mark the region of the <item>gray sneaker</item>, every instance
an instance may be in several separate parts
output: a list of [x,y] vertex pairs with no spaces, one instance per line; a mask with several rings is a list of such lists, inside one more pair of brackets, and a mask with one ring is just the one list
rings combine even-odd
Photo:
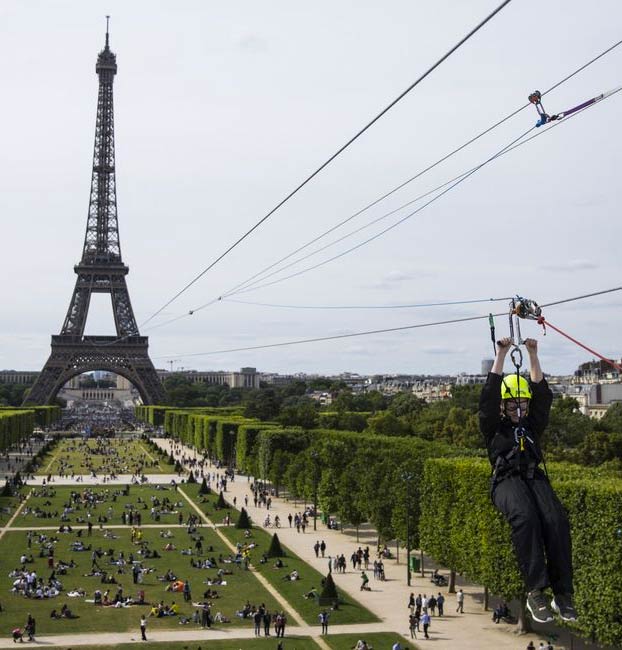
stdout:
[[557,594],[553,599],[551,605],[552,610],[560,616],[565,621],[577,621],[578,616],[573,604],[572,594]]
[[528,594],[526,606],[535,622],[544,623],[552,622],[554,618],[553,614],[550,609],[548,599],[542,590],[536,590]]

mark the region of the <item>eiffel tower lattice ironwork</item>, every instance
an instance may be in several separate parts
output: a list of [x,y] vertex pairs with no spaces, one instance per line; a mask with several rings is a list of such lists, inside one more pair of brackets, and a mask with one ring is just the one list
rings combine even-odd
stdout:
[[[45,404],[51,402],[65,383],[74,376],[92,370],[106,370],[124,376],[135,386],[146,404],[163,403],[165,399],[163,388],[148,354],[148,337],[140,336],[131,305],[126,279],[129,268],[122,262],[117,219],[113,103],[113,81],[117,71],[116,56],[109,48],[109,35],[107,29],[105,47],[98,55],[96,70],[99,80],[99,88],[90,198],[86,232],[81,262],[73,268],[78,277],[66,317],[60,335],[52,335],[51,354],[35,384],[26,398],[25,404]],[[85,336],[84,332],[92,293],[110,293],[117,336]]]

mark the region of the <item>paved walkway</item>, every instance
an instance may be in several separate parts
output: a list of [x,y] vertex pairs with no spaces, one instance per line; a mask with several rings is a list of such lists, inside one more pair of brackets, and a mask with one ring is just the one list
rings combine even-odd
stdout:
[[[431,640],[418,639],[419,646],[434,642],[434,648],[440,650],[523,650],[532,639],[537,648],[541,640],[548,640],[548,636],[529,635],[517,636],[513,627],[506,624],[495,625],[491,620],[492,612],[483,610],[483,588],[469,583],[457,577],[456,587],[465,590],[464,614],[457,614],[455,595],[447,593],[447,589],[441,589],[446,599],[444,617],[433,617],[430,630]],[[383,620],[382,631],[395,631],[409,639],[407,604],[410,592],[425,594],[438,593],[439,589],[432,584],[429,578],[413,573],[411,588],[406,583],[405,552],[399,565],[395,560],[384,560],[386,581],[382,582],[371,579],[372,592],[360,592],[360,572],[352,571],[350,562],[346,574],[332,573],[338,587],[363,604]],[[272,520],[278,513],[282,527],[278,530],[279,538],[304,560],[319,571],[328,573],[328,556],[343,553],[348,561],[351,554],[360,546],[370,545],[372,561],[375,556],[377,533],[368,530],[361,534],[360,543],[350,534],[328,529],[318,518],[316,533],[311,521],[306,533],[297,533],[295,528],[289,528],[287,515],[302,510],[299,500],[297,509],[291,501],[273,497],[270,511]],[[248,511],[255,525],[261,525],[266,515],[266,508],[254,508],[248,477],[237,474],[234,482],[228,482],[225,497],[229,502],[236,496],[238,509],[244,504],[244,496],[249,495]],[[570,649],[568,633],[557,629],[560,640],[554,642],[556,650]],[[327,543],[326,558],[316,558],[313,546],[317,540]],[[168,452],[173,449],[170,439],[154,439],[156,443]],[[581,641],[574,639],[574,650],[588,648]],[[194,451],[186,447],[183,451],[186,457],[194,457]],[[220,471],[212,467],[210,471]]]

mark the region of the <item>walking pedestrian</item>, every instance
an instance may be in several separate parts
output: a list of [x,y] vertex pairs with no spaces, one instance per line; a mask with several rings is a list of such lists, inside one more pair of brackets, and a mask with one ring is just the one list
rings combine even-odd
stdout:
[[319,557],[320,544],[317,540],[313,547],[315,554],[316,558]]
[[263,621],[263,613],[260,607],[255,613],[253,617],[255,629],[254,629],[256,637],[259,637],[261,632],[261,625]]
[[438,612],[439,617],[442,617],[444,612],[443,608],[444,608],[445,597],[439,592],[436,601]]
[[320,550],[322,558],[324,558],[325,557],[326,545],[325,541],[323,540],[322,539],[320,546]]
[[146,641],[147,641],[146,632],[147,621],[145,616],[143,613],[140,620],[140,624],[141,640]]
[[431,618],[429,614],[425,613],[424,613],[421,618],[421,622],[423,626],[424,636],[427,640],[428,639],[430,638],[428,632],[429,629],[431,624]]
[[25,632],[28,636],[28,641],[35,641],[36,626],[36,622],[34,617],[29,613],[25,627]]
[[415,639],[417,638],[416,633],[417,628],[418,630],[419,620],[414,613],[410,613],[412,614],[409,614],[409,627],[411,638]]
[[457,603],[456,613],[464,613],[463,609],[464,599],[464,593],[462,589],[459,589],[459,590],[456,595]]
[[327,611],[323,610],[319,615],[318,617],[322,628],[322,634],[328,634],[328,629],[329,615]]

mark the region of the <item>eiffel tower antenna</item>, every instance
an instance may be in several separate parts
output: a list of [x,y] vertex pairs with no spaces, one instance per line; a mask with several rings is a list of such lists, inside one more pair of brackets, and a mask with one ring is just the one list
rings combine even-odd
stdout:
[[[164,402],[164,391],[148,354],[148,337],[140,336],[130,300],[126,279],[129,269],[122,261],[118,225],[116,187],[113,97],[113,82],[117,71],[116,56],[109,48],[109,16],[107,16],[105,48],[99,53],[96,64],[99,86],[90,196],[85,237],[81,261],[74,268],[77,278],[73,294],[60,334],[52,336],[52,352],[37,381],[25,399],[25,403],[40,404],[51,403],[62,386],[74,376],[92,370],[107,370],[123,376],[135,385],[145,404]],[[110,294],[116,332],[116,336],[85,336],[84,332],[92,293],[105,293]]]

